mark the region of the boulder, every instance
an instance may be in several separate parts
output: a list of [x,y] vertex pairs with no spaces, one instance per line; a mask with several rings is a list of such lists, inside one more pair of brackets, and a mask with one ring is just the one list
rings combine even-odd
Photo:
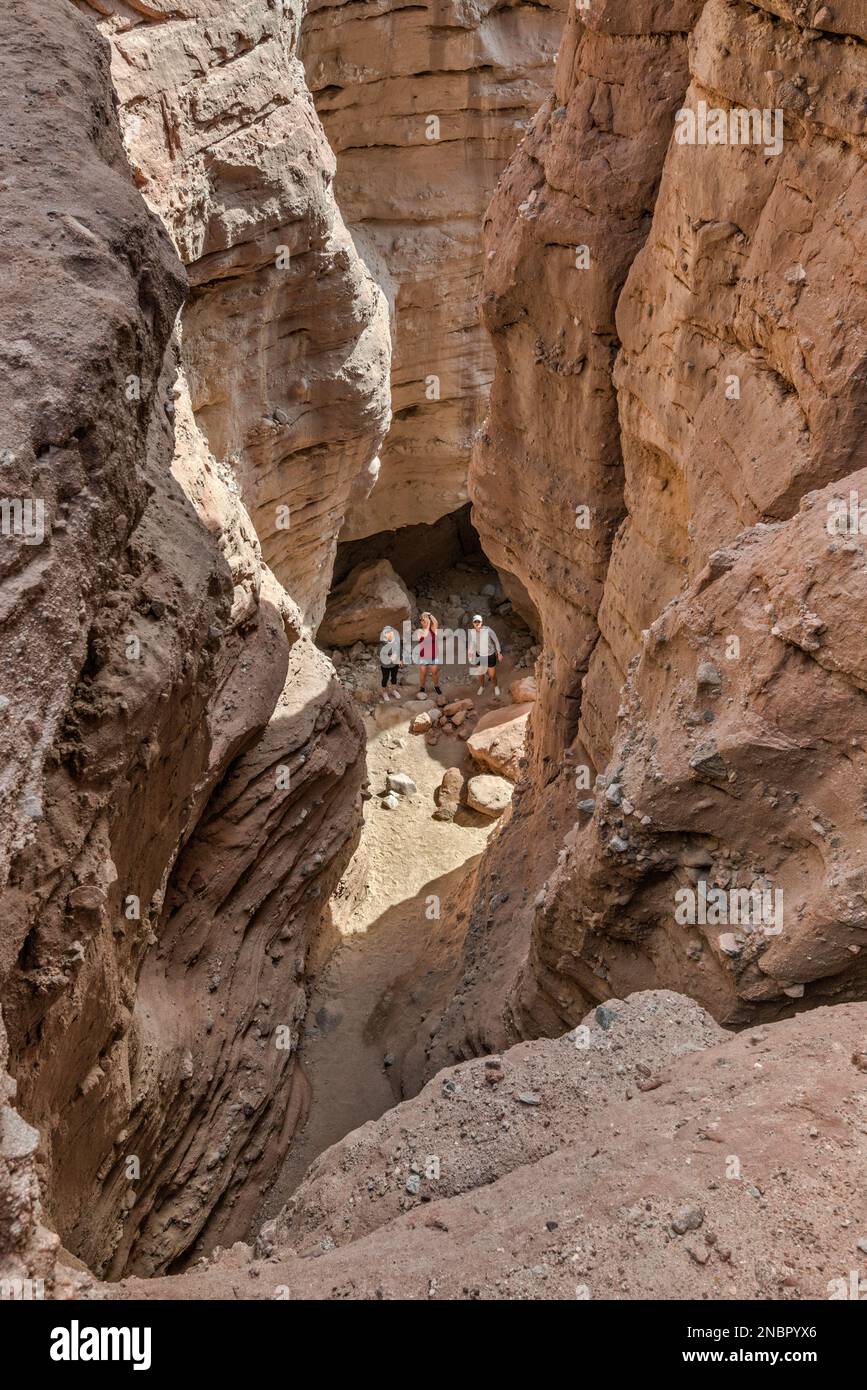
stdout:
[[440,697],[443,701],[443,714],[447,717],[453,717],[457,712],[474,708],[474,701],[470,698],[465,698],[447,703],[444,702],[444,697]]
[[388,773],[386,779],[386,783],[388,791],[403,796],[413,796],[417,791],[417,786],[407,773],[399,772],[397,773]]
[[513,704],[518,705],[532,702],[536,700],[538,693],[538,688],[534,676],[523,676],[512,682],[510,686],[510,696]]
[[357,566],[331,593],[317,638],[321,643],[338,648],[349,647],[358,642],[378,643],[383,627],[393,626],[400,637],[402,623],[411,617],[411,598],[405,585],[388,561],[384,559]]
[[502,814],[512,800],[513,786],[506,778],[490,774],[480,774],[471,778],[467,785],[467,803],[470,808],[487,816],[496,817]]
[[505,777],[514,783],[519,777],[519,761],[524,753],[526,730],[530,709],[527,704],[507,706],[493,710],[481,717],[467,741],[467,746],[474,761],[483,771]]
[[464,796],[465,780],[460,768],[452,767],[447,769],[435,794],[437,809],[434,813],[434,819],[442,821],[452,821]]
[[414,734],[424,734],[431,730],[432,724],[430,713],[426,711],[422,711],[413,718],[410,725],[410,732]]

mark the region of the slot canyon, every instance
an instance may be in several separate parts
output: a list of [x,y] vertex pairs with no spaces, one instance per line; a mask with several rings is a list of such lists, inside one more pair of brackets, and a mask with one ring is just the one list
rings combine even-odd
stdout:
[[5,270],[0,311],[0,1298],[94,1305],[203,1300],[827,1300],[867,1274],[867,66],[864,0],[64,0],[6,0],[0,15],[0,202]]

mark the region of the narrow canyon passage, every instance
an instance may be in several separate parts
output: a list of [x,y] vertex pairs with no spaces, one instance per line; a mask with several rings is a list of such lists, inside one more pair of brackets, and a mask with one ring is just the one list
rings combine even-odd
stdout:
[[[5,0],[0,9],[0,208],[8,273],[0,294],[0,1300],[304,1300],[862,1300],[867,1294],[867,681],[862,616],[867,610],[867,293],[867,22],[863,0],[45,0]],[[230,1321],[189,1344],[248,1340]]]
[[[415,607],[438,612],[443,628],[456,631],[475,605],[498,610],[490,619],[504,648],[498,672],[499,697],[490,685],[481,697],[465,661],[446,661],[439,672],[445,708],[460,700],[471,706],[458,731],[412,733],[413,720],[438,707],[433,699],[418,700],[419,668],[408,665],[399,673],[399,700],[380,700],[377,644],[361,643],[333,654],[337,667],[363,711],[369,784],[360,843],[329,905],[328,923],[314,943],[306,969],[312,990],[298,1057],[307,1087],[306,1119],[294,1135],[286,1158],[253,1224],[255,1230],[280,1211],[313,1160],[327,1147],[420,1089],[425,1063],[425,1047],[459,978],[467,913],[459,908],[461,893],[498,820],[462,804],[451,819],[436,819],[438,791],[447,769],[457,769],[466,781],[477,772],[465,738],[479,717],[509,708],[510,686],[523,677],[525,692],[532,687],[533,637],[504,595],[496,573],[477,549],[471,557],[417,577]],[[440,551],[456,556],[455,527],[449,517],[438,527],[419,527],[412,547],[400,535],[370,539],[361,555],[370,558],[386,548],[409,574]],[[407,776],[416,789],[393,808],[384,802],[389,776]]]

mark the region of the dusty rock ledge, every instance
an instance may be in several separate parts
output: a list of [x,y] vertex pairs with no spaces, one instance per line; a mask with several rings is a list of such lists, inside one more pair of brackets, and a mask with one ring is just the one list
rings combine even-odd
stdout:
[[821,1009],[778,1024],[728,1036],[692,1001],[662,990],[610,1001],[587,1016],[577,1033],[518,1045],[499,1056],[444,1069],[412,1100],[349,1135],[320,1158],[277,1223],[263,1231],[255,1249],[239,1245],[179,1278],[126,1282],[99,1291],[117,1298],[484,1299],[668,1298],[827,1299],[860,1261],[867,1211],[863,1189],[866,1004]]

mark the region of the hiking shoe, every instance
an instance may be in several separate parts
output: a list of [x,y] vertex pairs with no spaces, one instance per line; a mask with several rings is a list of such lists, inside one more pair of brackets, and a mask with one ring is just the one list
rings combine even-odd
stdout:
[[399,689],[395,686],[391,690],[392,698],[400,701],[401,695]]
[[500,688],[497,684],[496,686],[495,684],[494,691],[495,696],[500,696],[501,693]]
[[482,696],[484,693],[484,684],[480,684],[477,691],[477,696]]
[[434,685],[434,691],[436,695],[442,695],[442,688],[438,685]]

